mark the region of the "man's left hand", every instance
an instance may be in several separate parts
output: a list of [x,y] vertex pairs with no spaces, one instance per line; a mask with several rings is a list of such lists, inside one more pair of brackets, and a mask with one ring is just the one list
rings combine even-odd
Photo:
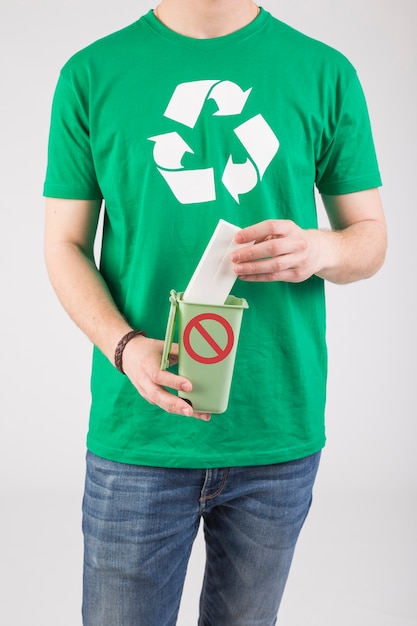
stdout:
[[[231,256],[235,272],[241,280],[260,282],[282,281],[298,283],[307,279],[319,270],[320,242],[319,243],[320,231],[302,229],[290,220],[270,219],[241,230],[235,237],[235,241],[241,244],[248,243],[247,247],[240,248],[234,251]],[[254,245],[248,245],[253,241]]]

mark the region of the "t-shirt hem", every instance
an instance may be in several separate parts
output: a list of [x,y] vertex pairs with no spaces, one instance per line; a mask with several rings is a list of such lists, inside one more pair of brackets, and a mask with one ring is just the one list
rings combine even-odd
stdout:
[[379,174],[371,176],[353,179],[348,181],[344,181],[329,183],[318,185],[319,194],[332,195],[339,195],[358,192],[379,187],[382,185],[381,176]]
[[100,191],[94,190],[95,191],[78,188],[68,188],[56,185],[45,185],[43,191],[43,196],[46,197],[63,199],[86,200],[102,200],[103,197]]
[[205,469],[227,467],[242,467],[268,465],[292,461],[312,455],[324,448],[326,441],[326,437],[320,439],[301,446],[276,450],[268,450],[268,452],[251,452],[245,451],[215,456],[211,455],[204,460],[200,457],[179,455],[168,455],[143,453],[132,454],[115,450],[87,439],[87,447],[88,451],[100,457],[113,461],[126,464],[153,467],[160,467],[182,469]]

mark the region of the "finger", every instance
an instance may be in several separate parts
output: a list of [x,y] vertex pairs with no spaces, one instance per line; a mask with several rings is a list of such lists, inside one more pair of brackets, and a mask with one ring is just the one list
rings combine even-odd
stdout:
[[231,259],[233,263],[245,263],[250,261],[272,257],[275,257],[292,253],[295,243],[288,238],[270,238],[254,245],[236,249],[231,254]]
[[[290,243],[283,246],[284,250],[289,250],[289,252],[264,258],[257,258],[256,260],[239,263],[234,264],[234,271],[240,278],[247,275],[266,274],[280,274],[285,271],[289,270],[293,271],[296,270],[305,271],[307,267],[307,258],[303,250],[293,249],[295,247]],[[279,276],[276,280],[282,280]]]
[[175,414],[196,419],[207,422],[211,420],[211,415],[208,413],[196,412],[194,411],[191,403],[163,389],[159,388],[156,392],[156,399],[155,403],[168,413]]
[[[158,385],[152,380],[149,377],[147,380],[143,380],[138,388],[138,390],[144,398],[146,400],[150,403],[158,406],[167,413],[180,415],[188,417],[193,417],[205,421],[209,421],[211,416],[206,413],[195,413],[190,403],[164,388]],[[189,385],[184,385],[187,387],[187,391],[191,391],[191,385],[188,380]]]
[[178,375],[172,372],[165,370],[156,370],[150,377],[151,383],[161,387],[168,387],[177,391],[191,392],[192,388],[192,384],[187,378]]
[[[204,421],[209,421],[211,420],[211,416],[209,413],[203,412],[205,413],[199,412],[193,412],[191,416],[191,417]],[[192,404],[191,401],[187,400],[186,401],[192,408]]]
[[170,367],[178,363],[178,344],[174,343],[171,346],[170,352],[168,356],[168,359],[169,363],[168,367]]
[[[210,421],[211,419],[211,414],[206,412],[193,412],[191,416],[191,417],[205,421]],[[185,402],[192,408],[192,404],[191,400],[185,398]]]
[[235,242],[239,244],[249,243],[253,241],[257,242],[265,240],[265,238],[273,236],[276,237],[285,236],[288,232],[290,228],[291,222],[290,220],[277,220],[267,220],[240,230],[234,237]]
[[178,343],[172,343],[170,351],[170,356],[176,357],[177,359],[178,355],[178,349],[179,351]]
[[211,415],[207,413],[193,413],[192,417],[195,419],[196,419],[207,422],[211,420]]
[[151,398],[151,401],[170,413],[180,414],[205,421],[209,421],[211,418],[210,414],[205,412],[204,413],[194,412],[191,403],[167,391],[164,387],[168,387],[175,390],[189,393],[192,389],[192,385],[190,381],[184,377],[168,372],[159,370],[154,375],[150,381],[152,386],[148,392]]
[[242,275],[238,277],[241,280],[247,282],[278,282],[299,283],[309,278],[311,274],[299,268],[290,268],[280,272],[260,274]]
[[239,263],[234,266],[234,270],[240,278],[246,276],[272,274],[277,274],[289,269],[294,265],[291,261],[291,255],[282,255],[282,256],[265,259],[259,259],[255,261],[250,261],[243,263]]

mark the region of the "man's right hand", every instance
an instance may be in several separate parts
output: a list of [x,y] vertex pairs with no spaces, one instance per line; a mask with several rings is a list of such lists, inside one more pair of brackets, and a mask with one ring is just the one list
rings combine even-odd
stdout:
[[[123,370],[142,397],[150,403],[158,406],[168,413],[191,417],[205,421],[210,421],[210,413],[196,413],[187,402],[166,389],[167,387],[174,390],[188,392],[192,390],[192,383],[186,378],[165,370],[161,370],[160,366],[164,344],[162,340],[157,340],[142,336],[137,336],[128,342],[123,353]],[[178,344],[173,344],[169,358],[170,365],[174,365],[178,358]]]

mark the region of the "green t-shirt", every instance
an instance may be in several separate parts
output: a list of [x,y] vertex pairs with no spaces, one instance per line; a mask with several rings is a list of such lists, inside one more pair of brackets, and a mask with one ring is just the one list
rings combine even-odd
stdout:
[[[119,308],[134,328],[144,329],[150,337],[164,339],[171,289],[183,292],[220,217],[242,227],[272,218],[292,220],[304,229],[317,227],[314,187],[324,194],[345,194],[381,185],[365,101],[355,70],[340,53],[297,32],[262,10],[255,21],[228,36],[201,40],[181,36],[162,25],[151,12],[123,30],[99,40],[70,59],[61,72],[53,105],[45,196],[78,199],[105,199],[105,217],[100,270]],[[142,399],[131,383],[95,348],[93,363],[91,412],[87,446],[99,456],[126,463],[185,468],[267,464],[295,459],[318,451],[325,443],[324,417],[326,385],[325,303],[323,281],[315,276],[300,284],[236,282],[232,294],[247,299],[250,308],[244,312],[228,410],[207,423],[166,413]]]

